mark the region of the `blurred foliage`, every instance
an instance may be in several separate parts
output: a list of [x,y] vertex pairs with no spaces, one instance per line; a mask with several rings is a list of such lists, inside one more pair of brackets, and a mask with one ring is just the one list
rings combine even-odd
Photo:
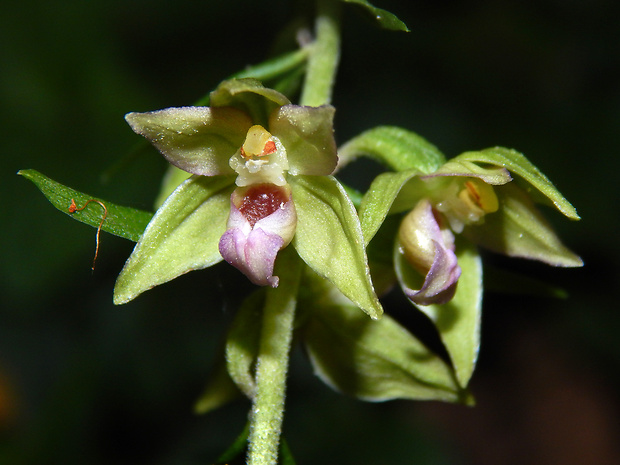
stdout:
[[[32,185],[14,173],[34,167],[59,182],[117,203],[150,211],[166,165],[154,151],[141,154],[105,184],[100,175],[132,149],[137,140],[122,118],[125,113],[192,103],[228,75],[264,59],[293,9],[285,0],[268,2],[128,1],[6,1],[0,18],[1,191],[0,428],[0,463],[25,464],[65,463],[207,464],[243,430],[246,405],[237,404],[198,418],[192,412],[240,296],[250,288],[239,273],[224,265],[189,275],[145,294],[125,307],[112,306],[112,284],[134,244],[102,233],[97,269],[90,273],[95,231],[56,212]],[[295,353],[284,432],[298,463],[468,463],[490,441],[516,461],[518,456],[496,436],[502,431],[527,452],[536,443],[543,464],[557,451],[546,430],[528,432],[522,412],[534,412],[551,429],[571,423],[597,432],[599,441],[618,430],[620,347],[620,320],[612,291],[618,283],[619,185],[615,178],[620,168],[616,143],[620,118],[620,30],[612,19],[620,16],[620,3],[609,1],[377,1],[373,3],[397,14],[412,30],[407,34],[379,30],[354,8],[345,9],[342,63],[335,93],[336,135],[340,143],[373,126],[392,124],[410,128],[435,144],[449,157],[463,151],[501,145],[521,150],[545,172],[584,218],[579,224],[555,223],[560,236],[587,264],[583,270],[550,270],[529,262],[510,267],[569,290],[569,300],[551,300],[490,294],[484,306],[481,363],[472,388],[481,405],[465,414],[462,407],[408,403],[362,404],[330,392],[313,377],[303,354]],[[534,410],[537,389],[556,385],[542,353],[523,350],[524,340],[566,361],[564,389],[578,384],[580,396],[553,413]],[[616,453],[569,430],[563,438],[562,450],[568,450],[574,435],[582,450],[561,463],[614,463],[596,460]],[[586,405],[616,413],[614,422],[573,421],[583,400],[597,399]],[[425,326],[393,295],[393,315],[405,324]],[[504,429],[482,427],[477,437],[469,425],[482,425],[493,401]],[[343,173],[346,181],[361,189],[369,174],[352,166]],[[503,260],[489,255],[490,262],[502,268]],[[464,415],[459,428],[449,421]]]

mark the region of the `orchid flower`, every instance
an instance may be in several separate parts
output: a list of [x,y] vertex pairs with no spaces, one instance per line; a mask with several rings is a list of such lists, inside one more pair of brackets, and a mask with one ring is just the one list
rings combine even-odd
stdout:
[[210,266],[223,259],[238,269],[257,285],[278,287],[280,277],[272,275],[278,252],[292,242],[299,256],[320,275],[332,281],[347,296],[374,317],[378,317],[382,311],[371,284],[359,221],[354,207],[340,184],[330,174],[336,168],[337,157],[332,124],[335,111],[331,105],[315,107],[293,105],[285,96],[249,78],[223,82],[210,96],[210,107],[181,107],[143,113],[130,113],[125,117],[132,129],[149,140],[172,165],[192,175],[165,200],[153,218],[118,279],[115,291],[115,303],[125,303],[146,290],[186,272]]
[[[397,171],[383,173],[374,180],[361,202],[359,213],[365,240],[370,255],[381,258],[373,266],[381,271],[375,279],[390,284],[384,275],[389,273],[383,250],[393,243],[392,266],[401,288],[410,301],[433,321],[451,358],[461,385],[466,386],[475,366],[478,352],[482,295],[482,266],[477,246],[509,256],[537,260],[554,266],[569,267],[582,266],[582,260],[565,246],[535,206],[535,202],[552,206],[570,219],[579,220],[574,208],[542,173],[519,152],[499,147],[464,153],[448,161],[436,147],[416,134],[400,128],[379,127],[360,134],[339,149],[339,167],[362,155],[377,159]],[[388,215],[404,215],[397,226],[391,229],[392,221],[386,222]],[[384,223],[388,225],[377,234]]]

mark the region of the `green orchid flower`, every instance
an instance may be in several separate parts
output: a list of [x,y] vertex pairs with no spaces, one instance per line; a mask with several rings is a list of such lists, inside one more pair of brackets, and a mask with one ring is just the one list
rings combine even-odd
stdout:
[[[362,222],[365,227],[365,238],[369,242],[381,221],[388,213],[409,212],[403,219],[399,229],[394,256],[397,273],[402,289],[412,302],[420,305],[443,304],[451,300],[455,293],[461,272],[455,251],[455,235],[461,234],[476,245],[510,256],[536,260],[555,266],[569,267],[582,266],[582,260],[563,245],[548,223],[533,204],[535,200],[552,205],[570,219],[580,219],[575,210],[546,177],[519,152],[503,148],[494,148],[476,152],[467,152],[448,161],[430,173],[421,173],[418,169],[380,175],[371,188],[362,205]],[[382,196],[377,195],[378,189],[384,191]],[[386,200],[386,187],[389,192]]]
[[[388,289],[390,282],[397,281],[409,300],[433,322],[449,354],[461,386],[466,386],[474,370],[479,351],[482,302],[482,266],[478,246],[510,256],[536,260],[556,266],[569,267],[582,266],[581,259],[564,246],[534,203],[540,203],[553,207],[572,220],[580,219],[576,211],[547,178],[521,154],[513,150],[498,147],[462,154],[448,161],[435,146],[413,132],[398,127],[382,126],[364,132],[339,148],[339,167],[361,156],[369,156],[395,170],[378,175],[362,200],[359,213],[365,240],[373,260],[376,282],[382,281],[382,289]],[[388,215],[403,215],[399,222],[386,221]],[[391,260],[387,261],[386,248],[392,247]],[[388,225],[377,234],[383,224]]]
[[115,290],[115,303],[125,303],[151,287],[168,281],[186,272],[211,266],[223,259],[237,268],[256,285],[278,287],[279,277],[274,275],[274,264],[280,250],[292,243],[300,257],[321,276],[330,280],[349,298],[373,317],[378,317],[382,310],[371,284],[359,221],[353,205],[340,184],[330,175],[336,167],[337,157],[332,125],[335,109],[329,105],[314,107],[293,105],[285,96],[251,79],[236,79],[224,82],[210,95],[210,107],[180,107],[144,113],[129,113],[125,118],[135,132],[147,138],[172,165],[191,174],[163,203],[149,224],[120,275]]

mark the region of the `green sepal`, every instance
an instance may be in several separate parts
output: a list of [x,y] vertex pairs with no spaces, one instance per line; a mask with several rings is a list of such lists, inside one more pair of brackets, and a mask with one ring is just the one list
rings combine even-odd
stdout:
[[298,219],[296,232],[292,242],[299,255],[310,268],[333,283],[343,294],[367,313],[373,320],[382,316],[383,310],[374,291],[369,270],[360,223],[354,206],[339,182],[331,176],[290,176],[290,182]]
[[537,201],[545,201],[547,204],[555,206],[559,211],[569,218],[575,220],[579,220],[580,218],[575,209],[555,187],[547,177],[522,154],[514,150],[501,147],[495,147],[480,151],[472,152],[465,152],[454,159],[469,161],[477,163],[486,163],[506,168],[511,173],[520,177],[526,183],[520,182],[519,184],[525,189],[527,193],[534,196]]
[[199,414],[206,414],[240,397],[241,393],[231,378],[227,370],[226,364],[223,356],[217,359],[218,361],[209,375],[208,383],[194,406],[194,413]]
[[[482,267],[480,257],[475,246],[458,236],[455,239],[455,251],[461,271],[455,295],[452,300],[442,305],[417,306],[417,308],[428,316],[435,325],[454,366],[459,384],[463,387],[467,386],[475,367],[478,355],[480,343],[480,325],[482,298]],[[409,266],[402,254],[398,253],[396,245],[394,256],[395,267],[400,280],[408,287],[412,289],[420,289],[425,278]]]
[[511,183],[496,189],[500,205],[499,211],[486,215],[484,223],[480,225],[470,225],[465,227],[463,234],[474,242],[490,250],[510,256],[538,260],[554,266],[569,267],[578,267],[583,265],[583,261],[563,244],[550,225],[538,210],[528,195],[519,187]]
[[432,144],[414,132],[396,126],[380,126],[364,132],[350,140],[339,148],[339,168],[361,156],[368,156],[396,171],[417,170],[422,174],[429,174],[440,168],[445,161],[445,156]]
[[405,24],[393,14],[385,10],[373,6],[366,0],[342,0],[346,3],[350,3],[359,5],[367,10],[378,22],[380,26],[386,29],[406,32],[410,32]]
[[114,291],[114,304],[125,304],[146,290],[169,281],[187,272],[212,266],[222,260],[218,247],[221,235],[225,232],[230,209],[230,196],[234,187],[234,176],[219,176],[215,177],[193,176],[178,187],[155,214],[125,265],[117,280]]
[[316,305],[312,310],[302,330],[302,334],[314,371],[327,385],[340,392],[368,401],[383,401],[395,399],[432,400],[469,403],[471,400],[457,382],[452,368],[388,315],[377,321],[367,319],[353,306],[340,305],[330,306]]
[[51,203],[56,208],[76,220],[96,228],[100,226],[104,211],[102,207],[92,201],[84,210],[70,213],[69,209],[72,198],[79,209],[89,200],[96,200],[102,202],[105,206],[107,213],[101,229],[109,233],[137,242],[154,214],[145,211],[118,205],[99,198],[88,195],[70,188],[55,181],[35,170],[29,170],[21,170],[17,173],[33,182]]
[[476,177],[488,184],[493,185],[503,185],[513,180],[509,171],[502,167],[496,166],[482,166],[469,160],[464,160],[457,156],[449,160],[437,170],[429,177],[429,181],[436,180],[436,176],[475,177]]
[[408,171],[382,173],[374,179],[368,190],[362,199],[359,212],[359,216],[365,244],[368,245],[383,223],[386,217],[390,213],[395,213],[413,208],[416,201],[406,202],[396,209],[393,209],[394,203],[404,185],[413,178],[421,173],[417,170],[406,170]]
[[245,78],[243,79],[234,79],[223,81],[210,95],[210,105],[213,107],[234,107],[247,113],[255,124],[259,124],[268,128],[268,119],[270,114],[277,108],[291,103],[289,99],[279,92],[263,86],[260,81],[252,78]]
[[228,373],[238,388],[250,399],[254,397],[256,389],[255,376],[256,361],[258,356],[262,323],[262,311],[265,301],[265,294],[264,289],[260,289],[245,299],[238,311],[228,333],[226,341],[226,359]]

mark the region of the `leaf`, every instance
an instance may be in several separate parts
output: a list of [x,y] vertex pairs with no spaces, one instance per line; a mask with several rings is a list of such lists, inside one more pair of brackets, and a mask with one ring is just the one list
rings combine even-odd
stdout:
[[260,289],[245,299],[237,313],[229,331],[226,341],[226,353],[227,369],[230,376],[239,389],[249,398],[253,398],[256,390],[255,375],[255,366],[258,355],[262,322],[262,310],[265,299],[264,289]]
[[234,177],[210,177],[194,176],[180,185],[155,214],[118,277],[114,291],[114,304],[125,304],[143,292],[187,272],[212,266],[222,260],[218,247],[220,237],[225,231],[230,208],[230,195],[233,189]]
[[552,204],[562,213],[569,218],[575,220],[579,220],[580,218],[575,209],[562,195],[545,175],[522,154],[514,150],[501,147],[496,147],[474,152],[467,152],[460,155],[454,159],[493,164],[505,167],[510,172],[521,177],[525,181],[536,189]]
[[484,223],[480,225],[469,225],[464,230],[464,234],[474,242],[490,250],[510,256],[538,260],[553,266],[570,267],[578,267],[583,265],[582,260],[566,247],[562,243],[550,225],[537,209],[527,194],[517,186],[511,183],[496,189],[501,206],[497,212],[486,215]]
[[416,170],[423,174],[430,174],[439,168],[445,161],[445,157],[434,145],[415,133],[399,127],[391,126],[380,126],[364,132],[344,144],[338,151],[339,161],[339,169],[360,156],[368,156],[386,165],[395,171]]
[[405,24],[393,14],[385,10],[373,6],[366,0],[342,0],[346,3],[350,3],[359,5],[367,10],[372,15],[373,15],[380,25],[385,29],[409,32],[409,30]]
[[305,344],[316,374],[328,385],[338,391],[369,401],[384,401],[394,399],[437,400],[456,402],[469,401],[456,381],[453,370],[442,359],[432,352],[403,327],[386,314],[381,320],[374,321],[364,317],[354,306],[314,306],[306,325],[302,330]]
[[[480,325],[482,298],[482,269],[480,257],[475,247],[467,241],[457,235],[456,240],[456,253],[461,272],[455,295],[451,301],[442,305],[416,306],[419,310],[426,314],[434,323],[454,366],[459,384],[463,387],[467,386],[475,367],[478,355],[480,343]],[[395,262],[400,278],[409,281],[416,272],[402,262],[402,254],[395,254]],[[415,282],[406,285],[413,285],[415,289],[419,288]],[[423,281],[423,277],[417,272],[419,281]],[[413,275],[407,275],[407,270],[411,270]]]
[[354,206],[337,180],[330,176],[296,176],[290,178],[298,219],[296,232],[292,242],[299,255],[310,268],[333,283],[344,295],[361,308],[372,318],[379,318],[383,311],[372,285],[361,228]]
[[97,228],[100,226],[104,210],[98,205],[92,203],[82,211],[70,213],[69,207],[73,198],[78,207],[82,206],[89,200],[93,199],[102,202],[106,207],[107,215],[101,229],[112,234],[137,242],[142,234],[153,215],[152,213],[128,207],[121,206],[75,190],[54,181],[35,170],[20,170],[18,174],[33,182],[56,208],[62,212],[81,222]]

